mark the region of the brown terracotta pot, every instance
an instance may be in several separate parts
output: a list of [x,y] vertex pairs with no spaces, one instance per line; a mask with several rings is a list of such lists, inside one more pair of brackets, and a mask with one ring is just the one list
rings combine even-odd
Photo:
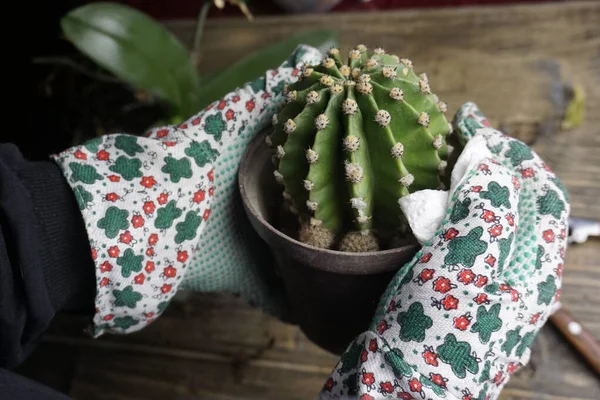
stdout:
[[417,244],[378,252],[354,253],[320,249],[302,243],[278,229],[286,224],[280,224],[281,186],[275,182],[270,152],[264,140],[267,132],[262,132],[252,141],[242,159],[238,175],[240,192],[246,213],[254,229],[271,248],[275,261],[276,272],[281,276],[292,318],[312,342],[331,352],[341,354],[354,337],[367,329],[380,297],[397,270],[415,255],[419,248]]

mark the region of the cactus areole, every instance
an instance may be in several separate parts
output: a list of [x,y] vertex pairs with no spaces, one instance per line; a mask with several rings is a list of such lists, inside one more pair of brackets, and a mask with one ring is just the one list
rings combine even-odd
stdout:
[[374,251],[392,247],[391,243],[411,235],[398,200],[419,189],[445,189],[449,182],[450,170],[449,160],[457,157],[449,154],[453,147],[452,129],[444,114],[447,107],[432,91],[426,74],[417,75],[410,60],[387,54],[380,47],[370,52],[363,44],[349,51],[347,63],[342,62],[339,49],[332,49],[319,65],[305,66],[298,80],[284,88],[285,103],[273,118],[273,130],[265,141],[273,149],[274,176],[282,188],[283,204],[286,210],[298,215],[300,223],[299,240],[309,245],[333,250],[359,252]]

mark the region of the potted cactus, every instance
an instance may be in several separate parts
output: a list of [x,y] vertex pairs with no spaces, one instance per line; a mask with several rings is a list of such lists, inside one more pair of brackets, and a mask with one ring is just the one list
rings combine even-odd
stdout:
[[240,170],[240,186],[247,213],[254,227],[273,250],[295,319],[308,336],[326,349],[340,353],[354,336],[368,326],[369,320],[360,320],[357,316],[371,314],[390,279],[403,264],[414,256],[419,248],[399,204],[400,199],[416,191],[427,189],[444,190],[449,184],[450,172],[460,150],[445,114],[447,107],[431,90],[427,75],[415,73],[411,60],[387,54],[380,47],[372,50],[360,45],[350,51],[345,63],[338,48],[331,49],[320,65],[304,66],[299,79],[284,89],[285,103],[273,118],[273,128],[256,139],[247,151]]

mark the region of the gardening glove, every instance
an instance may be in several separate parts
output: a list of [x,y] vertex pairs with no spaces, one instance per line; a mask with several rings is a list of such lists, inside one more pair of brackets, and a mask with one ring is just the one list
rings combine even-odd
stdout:
[[120,133],[99,137],[53,156],[74,192],[85,223],[96,267],[97,288],[92,333],[96,338],[104,333],[130,333],[141,329],[154,320],[163,312],[180,287],[203,292],[227,291],[239,294],[252,304],[283,318],[284,308],[276,289],[282,285],[270,284],[267,256],[257,235],[246,221],[236,187],[237,168],[246,146],[255,135],[270,124],[272,116],[283,100],[281,93],[285,83],[293,82],[302,64],[320,62],[321,54],[314,48],[299,46],[279,68],[267,71],[264,76],[230,93],[181,124],[153,129],[142,137]]
[[[419,253],[397,273],[381,299],[369,329],[360,335],[350,344],[320,392],[319,399],[375,399],[390,398],[413,399],[495,399],[514,372],[529,361],[529,348],[539,331],[558,304],[566,245],[567,220],[570,209],[567,193],[562,184],[541,159],[527,145],[492,128],[474,103],[466,103],[455,115],[453,126],[464,148],[453,170],[451,185],[444,202],[439,202],[434,190],[410,195],[430,204],[412,208],[410,198],[402,206],[414,230],[418,231],[423,246]],[[419,225],[417,213],[440,214],[435,210],[442,210],[434,233],[428,234],[425,226]]]

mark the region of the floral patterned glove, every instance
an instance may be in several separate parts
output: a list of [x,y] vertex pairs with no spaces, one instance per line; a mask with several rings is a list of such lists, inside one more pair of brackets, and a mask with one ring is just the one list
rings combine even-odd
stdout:
[[93,317],[93,333],[96,338],[104,333],[128,333],[139,330],[157,318],[165,309],[179,287],[199,291],[230,291],[241,295],[250,302],[276,315],[283,315],[282,304],[276,292],[269,290],[268,275],[264,267],[267,263],[261,258],[260,241],[248,224],[238,224],[244,217],[236,189],[237,168],[247,143],[270,123],[273,114],[283,100],[281,92],[285,83],[294,81],[301,64],[320,62],[321,54],[314,48],[300,46],[278,69],[267,71],[264,76],[229,94],[180,125],[153,129],[144,137],[122,134],[107,135],[69,149],[53,157],[74,191],[86,225],[96,267],[97,292],[95,301],[96,311]]
[[454,171],[446,215],[434,237],[425,243],[414,259],[400,270],[383,295],[369,331],[359,335],[342,356],[319,395],[320,399],[358,399],[363,400],[391,398],[412,399],[496,399],[513,372],[528,362],[532,342],[558,302],[566,244],[567,221],[570,210],[567,193],[561,183],[540,158],[528,146],[493,129],[474,104],[466,103],[457,113],[453,122],[454,128],[465,147]]

